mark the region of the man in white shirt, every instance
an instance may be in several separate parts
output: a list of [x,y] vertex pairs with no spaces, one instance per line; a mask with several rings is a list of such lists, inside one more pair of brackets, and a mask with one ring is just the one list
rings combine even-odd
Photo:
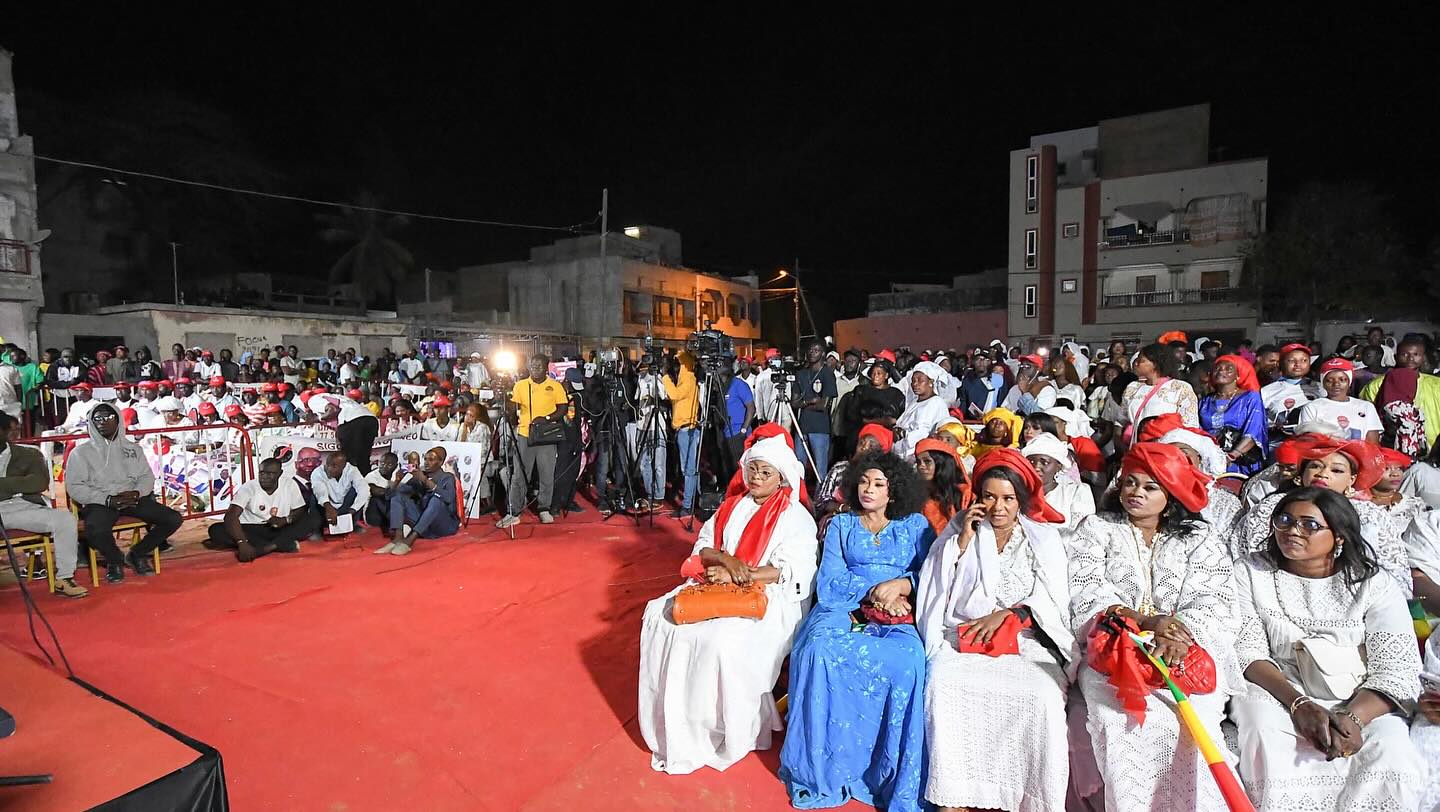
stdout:
[[93,388],[89,383],[80,382],[69,386],[69,392],[75,395],[70,402],[65,421],[59,427],[67,433],[75,431],[84,432],[86,423],[91,412],[98,402],[93,399]]
[[159,382],[146,380],[138,383],[136,387],[139,393],[139,398],[132,407],[136,411],[140,428],[147,428],[154,424],[160,418],[157,409],[157,403],[159,395]]
[[452,400],[442,394],[437,394],[429,405],[435,415],[424,422],[421,428],[421,439],[432,441],[443,442],[458,441],[460,422],[451,419]]
[[301,363],[290,350],[278,344],[276,349],[279,356],[278,363],[282,373],[284,381],[294,387],[299,385],[302,369]]
[[205,350],[200,353],[200,359],[196,363],[193,371],[196,379],[204,382],[214,377],[222,377],[222,366],[214,360],[213,352]]
[[346,387],[359,382],[358,370],[354,362],[354,357],[348,350],[343,357],[343,361],[339,367],[337,374],[337,379],[341,386]]
[[466,383],[474,390],[486,387],[490,381],[490,376],[487,368],[480,353],[472,353],[464,369]]
[[369,488],[370,500],[364,515],[366,524],[384,529],[389,527],[389,511],[391,498],[399,485],[405,481],[406,473],[400,470],[398,456],[393,452],[386,452],[381,457],[377,465],[364,479]]
[[335,451],[328,454],[323,465],[314,469],[310,477],[311,491],[326,526],[334,525],[342,514],[361,517],[370,499],[369,488],[358,468],[348,462],[345,452]]
[[184,412],[187,416],[196,414],[201,403],[205,402],[205,398],[195,391],[193,381],[187,377],[182,377],[175,382],[175,390],[174,395],[181,403]]
[[1309,401],[1301,408],[1298,420],[1299,424],[1321,421],[1337,425],[1346,432],[1348,438],[1364,440],[1379,444],[1383,429],[1375,404],[1359,398],[1350,397],[1354,368],[1351,361],[1339,357],[1328,359],[1318,368],[1326,397]]
[[398,365],[404,383],[411,383],[418,376],[424,373],[424,364],[416,358],[414,351],[407,351]]
[[248,562],[273,552],[297,553],[300,539],[307,535],[306,504],[299,488],[293,478],[282,477],[282,464],[271,457],[260,464],[256,479],[241,484],[235,491],[224,519],[208,528],[208,538],[203,545],[210,549],[235,551],[238,561]]

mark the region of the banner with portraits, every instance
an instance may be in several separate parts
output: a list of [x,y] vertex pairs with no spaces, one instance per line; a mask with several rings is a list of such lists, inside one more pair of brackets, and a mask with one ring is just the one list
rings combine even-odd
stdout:
[[479,484],[482,477],[486,475],[486,465],[489,461],[490,448],[487,444],[454,441],[446,442],[416,439],[394,440],[388,449],[399,456],[403,466],[407,455],[413,453],[421,460],[426,452],[438,446],[445,449],[447,456],[445,467],[459,478],[467,511],[471,519],[480,516]]

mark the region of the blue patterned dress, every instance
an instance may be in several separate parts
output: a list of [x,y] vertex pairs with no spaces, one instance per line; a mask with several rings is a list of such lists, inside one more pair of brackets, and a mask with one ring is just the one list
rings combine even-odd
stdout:
[[875,584],[901,577],[914,581],[936,535],[920,513],[894,520],[876,536],[865,529],[855,514],[841,513],[828,524],[817,582],[817,603],[798,630],[790,661],[789,713],[779,772],[795,809],[835,808],[855,799],[892,812],[919,812],[923,803],[925,650],[914,625],[869,625],[852,632],[851,613]]
[[1227,472],[1252,475],[1268,464],[1267,459],[1270,455],[1265,408],[1260,395],[1256,392],[1241,390],[1232,398],[1223,400],[1213,395],[1205,397],[1201,402],[1199,414],[1200,426],[1218,441],[1221,430],[1228,428],[1237,428],[1245,435],[1254,439],[1261,453],[1261,459],[1255,463],[1243,464],[1231,461],[1227,467]]

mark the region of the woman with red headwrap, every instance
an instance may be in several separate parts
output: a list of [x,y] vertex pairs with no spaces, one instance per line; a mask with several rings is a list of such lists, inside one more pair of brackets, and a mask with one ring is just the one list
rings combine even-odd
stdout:
[[1401,490],[1406,470],[1416,462],[1407,455],[1390,448],[1380,448],[1382,475],[1370,488],[1371,503],[1387,514],[1394,532],[1403,535],[1418,514],[1430,509],[1420,497],[1403,494]]
[[1069,757],[1066,727],[1067,668],[1075,656],[1065,549],[1058,532],[1060,515],[1048,505],[1040,479],[1028,461],[1012,448],[999,448],[978,461],[974,473],[977,502],[954,519],[931,550],[920,575],[920,629],[927,651],[926,726],[929,769],[924,798],[942,809],[967,808],[1061,810],[1065,804]]
[[[1215,660],[1216,690],[1191,694],[1190,703],[1214,740],[1223,741],[1219,728],[1228,696],[1242,688],[1242,679],[1233,655],[1231,561],[1223,538],[1197,517],[1206,504],[1208,480],[1175,446],[1143,441],[1127,452],[1122,464],[1119,491],[1108,498],[1099,513],[1082,521],[1070,544],[1070,585],[1076,637],[1085,641],[1098,614],[1113,614],[1155,635],[1155,653],[1173,666],[1182,662],[1192,646],[1200,646]],[[1225,803],[1194,740],[1182,731],[1169,694],[1161,688],[1138,695],[1117,693],[1119,667],[1108,677],[1087,664],[1080,665],[1079,681],[1088,716],[1087,728],[1105,789],[1104,808],[1122,812],[1155,810],[1156,798],[1164,798],[1166,809],[1224,810]],[[1076,785],[1082,798],[1097,788]],[[1132,715],[1144,718],[1139,726]]]
[[[685,774],[707,766],[722,771],[752,751],[770,748],[772,731],[782,729],[772,692],[793,638],[809,604],[816,571],[816,525],[800,499],[803,469],[784,436],[771,436],[754,443],[741,458],[745,492],[728,497],[714,516],[703,525],[691,557],[680,571],[686,582],[646,605],[641,632],[638,718],[640,731],[652,753],[652,768],[671,774]],[[764,583],[768,603],[762,619],[724,617],[681,625],[672,621],[673,600],[682,587],[695,583],[745,584]]]
[[1244,359],[1235,355],[1225,355],[1216,359],[1210,378],[1212,393],[1201,400],[1199,413],[1200,426],[1214,438],[1228,459],[1227,472],[1250,475],[1264,467],[1268,456],[1268,432],[1264,403],[1259,393],[1260,388],[1253,367]]
[[879,423],[864,424],[858,433],[855,452],[850,459],[842,459],[833,464],[829,472],[817,490],[815,497],[817,515],[822,517],[843,510],[846,504],[842,483],[846,472],[853,461],[869,453],[887,453],[891,451],[894,440],[892,431]]
[[1263,499],[1240,518],[1232,538],[1232,551],[1236,559],[1261,551],[1269,536],[1272,515],[1285,493],[1297,487],[1322,487],[1349,498],[1360,518],[1362,533],[1381,569],[1393,578],[1407,597],[1412,594],[1413,586],[1401,529],[1395,527],[1387,511],[1372,501],[1368,490],[1385,475],[1386,464],[1382,449],[1378,446],[1360,441],[1344,441],[1326,437],[1315,437],[1298,448],[1301,463],[1295,479],[1280,491]]
[[921,512],[937,534],[944,530],[956,513],[968,507],[970,499],[970,491],[961,454],[943,441],[936,438],[926,438],[918,443],[915,450],[915,464],[918,472],[927,485],[928,495]]

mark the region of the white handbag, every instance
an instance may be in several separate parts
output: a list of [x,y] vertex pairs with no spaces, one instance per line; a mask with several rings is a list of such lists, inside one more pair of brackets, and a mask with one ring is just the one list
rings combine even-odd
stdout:
[[1364,647],[1340,645],[1321,638],[1310,637],[1294,642],[1294,651],[1302,687],[1308,695],[1315,699],[1331,701],[1347,701],[1363,683],[1368,673],[1368,665]]

